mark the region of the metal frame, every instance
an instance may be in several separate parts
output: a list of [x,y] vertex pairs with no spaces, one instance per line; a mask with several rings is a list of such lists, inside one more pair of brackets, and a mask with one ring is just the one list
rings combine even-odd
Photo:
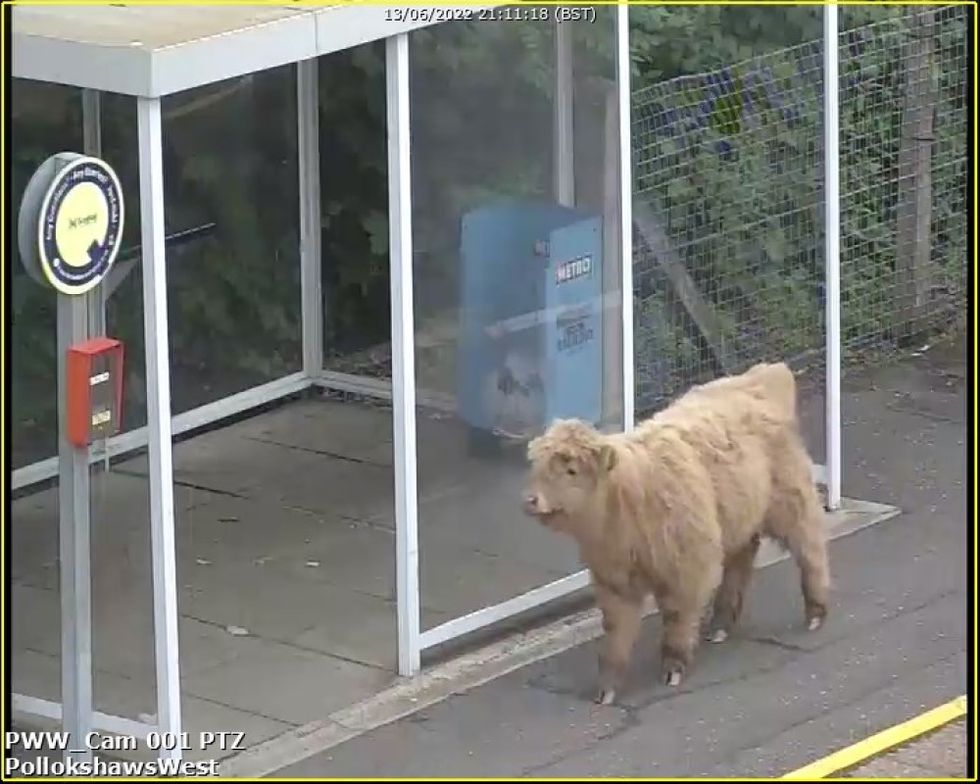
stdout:
[[588,587],[590,583],[589,571],[583,569],[565,577],[526,592],[506,601],[480,609],[445,622],[422,632],[420,643],[423,650],[428,649],[484,628],[492,624],[565,597]]
[[[90,761],[93,755],[84,743],[91,726],[93,703],[90,516],[90,476],[86,450],[79,450],[68,441],[66,429],[61,427],[58,434],[59,553],[61,622],[61,696],[63,708],[63,728],[69,735],[70,741],[64,753],[65,759],[74,758],[80,761]],[[88,298],[57,295],[57,335],[58,355],[63,358],[71,345],[88,337]],[[67,376],[65,361],[58,362],[58,422],[66,422]]]
[[567,207],[573,207],[575,203],[574,140],[574,88],[572,30],[569,25],[561,23],[555,15],[554,23],[555,61],[555,75],[554,127],[553,131],[554,145],[554,190],[557,203]]
[[[110,459],[149,445],[151,458],[172,466],[171,435],[200,427],[309,387],[322,365],[322,309],[320,305],[320,252],[319,197],[316,60],[297,64],[298,113],[304,370],[170,418],[169,359],[166,338],[165,246],[155,233],[163,227],[161,119],[158,99],[139,99],[141,197],[153,207],[143,213],[144,270],[162,270],[160,280],[144,280],[145,335],[164,334],[163,346],[147,344],[148,425],[112,438],[87,451],[66,453],[14,471],[13,484],[15,490],[60,474],[62,571],[63,617],[72,621],[63,624],[62,663],[63,703],[53,702],[26,695],[13,695],[20,712],[62,721],[74,739],[94,729],[144,736],[158,726],[93,711],[92,678],[90,543],[88,465],[103,460],[108,469]],[[157,670],[157,714],[162,731],[180,732],[180,708],[173,522],[172,481],[154,482],[162,474],[151,466],[151,528],[154,575],[155,647]],[[59,303],[59,355],[73,342],[105,331],[106,286],[100,286],[89,296]],[[82,91],[84,148],[87,154],[101,154],[100,92],[86,89]],[[167,399],[152,395],[162,377]],[[158,286],[162,286],[163,298],[152,308]],[[83,749],[85,744],[73,741],[70,748]],[[164,365],[154,364],[157,357],[164,357]],[[90,759],[88,751],[75,757]],[[172,468],[163,472],[172,478]]]
[[839,58],[838,15],[837,5],[829,4],[824,7],[823,29],[824,35],[824,80],[825,239],[826,379],[826,467],[827,507],[833,511],[840,507],[842,490],[841,397],[840,219],[839,96],[838,62]]
[[[304,371],[294,373],[176,415],[172,419],[171,430],[173,435],[180,435],[216,423],[244,412],[302,391],[312,384]],[[145,426],[115,436],[107,440],[104,452],[92,453],[89,458],[91,464],[107,458],[117,459],[139,450],[148,444],[149,429]],[[52,457],[15,469],[12,473],[12,489],[19,490],[58,476],[58,457]]]
[[[85,89],[82,92],[83,146],[84,153],[96,157],[102,157],[101,95],[97,90]],[[94,288],[87,296],[89,307],[89,330],[91,335],[101,335],[105,333],[105,302],[107,294],[104,287],[100,285]]]
[[303,367],[304,373],[311,381],[323,370],[323,309],[321,263],[321,243],[319,125],[318,60],[310,59],[297,63],[297,99],[300,237]]
[[[168,327],[162,141],[161,100],[157,98],[137,98],[141,228],[143,259],[142,273],[149,447],[150,510],[157,703],[157,724],[162,732],[179,735],[182,723],[180,693],[175,541],[170,390],[169,331]],[[181,759],[180,743],[173,748],[160,750],[165,759]]]
[[[179,734],[181,725],[172,460],[172,439],[164,213],[161,110],[159,98],[138,98],[137,105],[143,274],[144,334],[150,337],[146,342],[146,378],[148,409],[147,442],[149,447],[150,513],[158,727],[165,732]],[[70,740],[64,756],[89,761],[93,754],[84,740],[96,721],[93,709],[91,551],[90,522],[90,463],[99,458],[88,449],[78,450],[68,442],[65,429],[59,428],[59,454],[55,461],[58,474],[61,626],[61,704],[17,694],[20,711],[61,719]],[[57,329],[58,355],[64,357],[69,346],[89,336],[91,324],[93,307],[104,316],[102,297],[57,297]],[[85,95],[85,147],[98,146],[98,103],[94,96]],[[58,362],[58,422],[65,421],[67,387],[65,363]],[[120,717],[99,714],[99,722],[114,727],[146,726]],[[161,750],[162,757],[180,759],[180,748]]]
[[[115,733],[121,735],[145,739],[150,732],[158,730],[156,726],[133,720],[93,710],[89,729]],[[11,696],[12,712],[59,721],[63,720],[63,708],[61,703],[15,693]]]
[[624,431],[631,431],[635,424],[635,350],[634,346],[633,224],[632,209],[633,187],[630,59],[629,38],[629,8],[627,4],[617,5],[617,33],[616,74],[617,78],[620,164],[620,238],[622,306],[622,339],[623,407],[622,414]]
[[413,261],[410,126],[409,53],[409,34],[401,33],[386,40],[386,67],[391,293],[392,366],[396,544],[396,570],[398,669],[401,675],[414,675],[420,670],[420,616],[418,536],[416,399],[414,358]]
[[[85,154],[100,158],[102,153],[101,94],[98,90],[82,89],[83,150]],[[99,285],[86,295],[88,303],[88,324],[89,334],[95,336],[106,334],[106,302],[112,291],[105,285]],[[106,453],[106,440],[104,438],[91,445],[92,452],[103,457],[105,469],[109,468],[109,459]]]

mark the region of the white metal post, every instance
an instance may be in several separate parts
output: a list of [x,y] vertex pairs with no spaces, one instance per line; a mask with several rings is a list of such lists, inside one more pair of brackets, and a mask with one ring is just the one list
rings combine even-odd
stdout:
[[303,361],[304,372],[310,380],[319,377],[323,370],[323,309],[321,263],[321,241],[318,70],[318,60],[314,58],[297,63],[297,96],[301,282]]
[[[154,632],[157,696],[157,723],[162,732],[179,734],[181,730],[177,595],[176,580],[170,387],[161,112],[160,98],[138,99],[138,127],[143,295],[150,493],[150,513],[153,578]],[[181,759],[180,743],[176,748],[161,750],[161,758]]]
[[632,215],[633,177],[631,134],[631,67],[629,37],[629,9],[626,3],[617,5],[616,64],[616,75],[618,94],[620,189],[620,232],[621,266],[623,386],[623,426],[625,431],[631,430],[635,423],[635,376],[633,292],[633,238]]
[[[102,157],[101,103],[99,91],[91,89],[82,89],[83,149],[84,153],[96,157]],[[93,289],[87,296],[89,309],[89,334],[94,335],[105,335],[105,288],[101,284]]]
[[388,152],[393,419],[394,437],[398,658],[399,673],[404,676],[414,675],[420,668],[420,616],[417,490],[416,397],[414,358],[413,268],[409,71],[409,34],[403,33],[386,39],[387,126]]
[[[84,154],[102,158],[101,94],[97,89],[82,89],[83,148]],[[86,296],[88,308],[88,328],[90,336],[101,336],[107,333],[106,311],[107,293],[105,281],[97,286]],[[110,463],[107,439],[103,438],[98,443],[97,450],[94,444],[92,451],[102,456],[104,470],[108,472]]]
[[101,93],[97,90],[87,88],[82,90],[83,143],[84,152],[89,155],[101,156],[102,148],[101,117]]
[[571,207],[575,202],[574,155],[573,49],[572,28],[568,23],[559,23],[556,18],[554,23],[555,29],[554,141],[554,187],[557,201],[564,206]]
[[60,558],[62,726],[71,737],[64,757],[82,761],[90,760],[92,755],[86,744],[87,733],[91,730],[93,704],[92,681],[92,657],[90,543],[90,479],[87,449],[77,449],[67,440],[67,388],[66,357],[69,346],[88,337],[87,297],[58,295],[57,299],[59,490],[59,548]]
[[[624,425],[623,352],[623,326],[622,297],[615,294],[621,290],[624,258],[622,254],[620,223],[621,191],[619,185],[621,173],[620,161],[621,155],[619,128],[619,91],[615,76],[609,80],[603,95],[602,196],[602,244],[601,307],[602,331],[601,361],[602,397],[602,425]],[[615,36],[614,24],[609,32]]]
[[838,11],[836,5],[826,5],[824,11],[824,136],[825,182],[825,250],[826,392],[826,468],[827,506],[831,511],[839,508],[841,500],[842,449],[841,442],[841,322],[840,299],[840,235],[839,146]]

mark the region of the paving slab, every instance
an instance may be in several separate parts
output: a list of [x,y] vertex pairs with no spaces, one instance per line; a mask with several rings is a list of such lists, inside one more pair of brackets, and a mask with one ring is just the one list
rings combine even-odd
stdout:
[[530,590],[566,576],[568,572],[492,555],[436,539],[422,542],[420,547],[419,568],[420,591],[423,604],[456,617],[511,599]]
[[293,725],[254,713],[250,711],[238,710],[208,699],[202,699],[186,693],[182,695],[183,713],[183,731],[187,732],[192,740],[190,744],[191,748],[185,751],[185,760],[220,760],[236,753],[235,749],[212,746],[207,749],[201,748],[197,741],[203,731],[215,733],[226,732],[231,743],[231,733],[243,733],[240,745],[247,746],[256,744],[276,736],[289,729]]
[[923,778],[935,775],[915,765],[907,763],[893,757],[886,757],[876,759],[860,768],[861,773],[839,774],[843,778],[851,778],[855,777],[864,778],[909,779]]
[[322,526],[306,541],[293,538],[290,547],[280,547],[275,557],[267,562],[267,572],[284,576],[300,584],[309,586],[326,585],[391,601],[395,600],[395,536],[393,531],[346,519],[341,519]]
[[[329,516],[342,516],[394,530],[394,478],[392,465],[376,461],[360,461],[324,458],[323,462],[313,464],[263,485],[263,493],[286,504]],[[418,496],[421,505],[431,499],[450,498],[463,510],[471,497],[482,495],[499,496],[497,465],[492,461],[475,460],[466,454],[457,428],[439,421],[426,424],[427,435],[419,437]]]
[[570,539],[559,537],[521,512],[520,499],[526,477],[524,468],[492,463],[484,469],[482,486],[470,492],[433,498],[420,503],[420,534],[427,542],[437,540],[453,543],[457,546],[477,549],[483,553],[541,568],[553,573],[568,574],[582,569],[577,549]]
[[[58,564],[59,546],[58,492],[55,486],[17,499],[11,502],[11,546],[13,555],[11,577],[14,582],[57,590],[59,578]],[[120,545],[122,539],[133,556],[146,543],[146,558],[149,554],[149,484],[146,478],[113,471],[108,473],[93,472],[90,514],[94,560],[98,558],[100,549]],[[194,488],[174,486],[175,511],[179,519],[183,511],[220,496]],[[118,557],[118,551],[108,557]]]
[[391,466],[393,450],[391,410],[377,406],[358,406],[322,398],[316,398],[296,402],[258,417],[234,424],[235,433],[244,438],[306,450],[315,453]]
[[263,485],[261,491],[262,497],[272,502],[318,514],[330,518],[345,517],[365,522],[380,518],[393,519],[394,510],[394,483],[392,467],[319,457],[317,462],[302,469],[291,472]]
[[[96,666],[93,670],[93,702],[95,710],[136,719],[139,714],[155,710],[155,688],[154,683],[118,675]],[[11,692],[54,702],[60,702],[60,658],[25,649],[13,648],[11,664]]]
[[[292,448],[288,445],[248,438],[241,434],[239,424],[210,431],[179,442],[173,447],[173,474],[176,485],[225,493],[244,494],[309,467],[324,463],[324,456],[308,450]],[[144,455],[117,463],[116,471],[144,477],[148,476],[148,458]]]
[[237,627],[252,635],[272,640],[287,641],[331,617],[339,625],[355,621],[357,616],[345,613],[328,617],[327,612],[341,610],[351,593],[325,583],[309,584],[267,569],[263,564],[216,564],[190,566],[187,572],[178,572],[180,612],[184,615],[222,628]]
[[21,583],[14,583],[7,588],[11,597],[11,639],[16,641],[16,647],[56,656],[60,653],[61,639],[60,629],[61,615],[60,595],[57,591],[39,588]]
[[[184,694],[181,699],[184,706],[183,731],[189,734],[191,748],[184,750],[184,758],[190,760],[219,760],[237,753],[233,747],[222,749],[216,746],[206,749],[200,748],[196,741],[201,732],[229,733],[229,744],[232,733],[243,733],[242,745],[254,745],[281,734],[294,726],[262,717],[252,713],[236,710],[215,702]],[[122,681],[114,683],[114,693],[108,697],[99,695],[99,709],[118,714],[133,710],[132,698],[127,696],[133,685]],[[14,720],[24,722],[13,729],[20,730],[60,731],[59,722],[20,715],[14,710]],[[60,754],[49,750],[33,751],[22,750],[14,755],[22,759],[33,759],[44,755],[52,759],[60,759]],[[112,757],[122,759],[145,759],[153,754],[144,748],[132,752],[113,752]],[[101,691],[106,691],[104,683]]]
[[60,701],[60,661],[58,657],[22,647],[18,645],[11,649],[9,676],[10,689],[13,694],[22,694],[48,701]]
[[344,525],[341,521],[279,504],[264,497],[248,498],[221,497],[197,506],[180,514],[177,541],[178,556],[181,562],[196,563],[200,558],[212,563],[244,563],[253,564],[259,561],[269,561],[295,547],[302,547],[331,527]]
[[242,652],[229,661],[191,674],[182,679],[183,689],[191,695],[216,702],[228,707],[285,723],[304,724],[365,697],[392,683],[393,673],[288,645],[264,640],[242,639]]
[[[357,594],[346,594],[341,608],[326,610],[320,623],[294,637],[289,641],[295,646],[323,652],[345,659],[384,669],[390,672],[397,672],[397,633],[396,608],[393,602],[384,602]],[[421,625],[423,629],[433,627],[452,619],[451,614],[421,607]],[[349,617],[349,623],[337,623],[338,617]]]

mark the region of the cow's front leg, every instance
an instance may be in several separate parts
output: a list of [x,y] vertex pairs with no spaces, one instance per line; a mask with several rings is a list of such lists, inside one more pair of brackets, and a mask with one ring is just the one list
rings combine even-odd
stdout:
[[634,645],[638,635],[642,618],[642,600],[620,594],[607,586],[596,585],[597,602],[602,614],[602,623],[604,634],[600,653],[599,672],[599,687],[595,701],[605,705],[612,704],[623,685]]

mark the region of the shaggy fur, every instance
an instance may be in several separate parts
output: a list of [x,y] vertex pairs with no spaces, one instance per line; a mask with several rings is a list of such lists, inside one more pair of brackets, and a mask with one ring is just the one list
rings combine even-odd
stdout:
[[826,617],[829,586],[824,517],[797,422],[795,378],[785,364],[759,364],[742,375],[723,378],[694,388],[628,434],[603,434],[578,420],[559,420],[528,446],[530,476],[524,502],[525,512],[555,530],[573,537],[590,572],[603,618],[604,642],[600,658],[600,702],[611,703],[625,675],[641,622],[643,599],[653,593],[663,620],[662,675],[668,686],[680,683],[692,661],[700,635],[700,621],[714,598],[711,639],[723,642],[737,622],[762,535],[774,538],[792,553],[801,571],[808,628],[817,629]]

